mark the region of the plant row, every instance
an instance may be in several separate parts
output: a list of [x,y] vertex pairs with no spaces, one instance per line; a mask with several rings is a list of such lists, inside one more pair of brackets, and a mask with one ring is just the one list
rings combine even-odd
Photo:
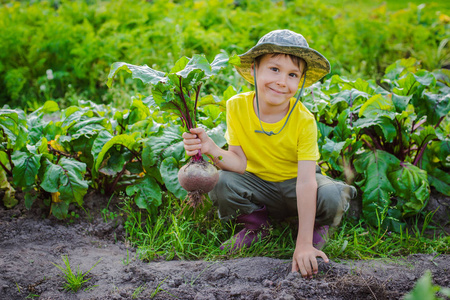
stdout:
[[[78,105],[62,109],[53,101],[48,101],[34,112],[27,114],[23,110],[4,107],[0,112],[0,174],[2,178],[3,202],[8,208],[18,203],[14,196],[16,188],[24,191],[26,208],[31,208],[37,197],[46,199],[53,215],[60,219],[66,217],[71,202],[83,206],[83,198],[89,187],[107,195],[121,191],[133,198],[137,206],[156,216],[164,193],[169,192],[182,201],[186,196],[186,191],[180,187],[177,178],[178,170],[186,161],[181,134],[187,129],[177,116],[168,111],[161,111],[157,108],[170,96],[170,90],[152,95],[136,95],[127,110],[80,100]],[[321,156],[319,163],[329,175],[357,185],[362,192],[362,203],[364,218],[369,223],[399,229],[405,219],[421,212],[427,204],[431,187],[446,195],[450,195],[450,145],[449,141],[450,129],[450,85],[449,72],[444,70],[433,72],[420,69],[416,59],[399,60],[388,67],[380,85],[361,79],[351,80],[335,75],[330,79],[306,89],[303,102],[316,115],[320,132],[319,144]],[[226,147],[225,101],[242,90],[229,86],[221,96],[203,95],[199,97],[196,118],[220,147]],[[204,62],[201,67],[189,68],[190,59],[182,58],[173,66],[174,73],[186,67],[191,73],[184,74],[193,81],[204,76],[209,65],[205,57],[197,56],[195,60]],[[115,68],[113,74],[122,68]]]
[[[163,0],[145,1],[12,1],[0,7],[0,27],[9,29],[0,31],[0,106],[7,103],[12,107],[37,109],[47,100],[57,100],[61,108],[77,104],[79,98],[92,99],[96,103],[110,103],[124,98],[124,94],[135,94],[129,90],[143,91],[139,82],[121,89],[108,89],[105,84],[110,65],[117,61],[125,61],[137,65],[147,64],[158,70],[168,71],[179,57],[203,53],[209,60],[222,49],[231,54],[244,52],[256,43],[261,36],[274,29],[287,28],[302,33],[313,48],[324,54],[331,62],[332,74],[379,79],[387,66],[398,58],[417,57],[426,69],[433,70],[450,63],[448,43],[450,35],[448,11],[437,4],[413,5],[398,11],[388,11],[385,5],[362,15],[358,9],[347,10],[318,1],[274,1],[270,0],[220,1],[169,1]],[[229,85],[238,86],[242,83],[231,68],[216,82],[217,88],[206,87],[212,93],[225,90]]]

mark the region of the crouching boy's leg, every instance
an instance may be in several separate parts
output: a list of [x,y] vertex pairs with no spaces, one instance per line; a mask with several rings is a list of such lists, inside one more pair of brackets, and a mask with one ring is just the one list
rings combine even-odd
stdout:
[[249,247],[252,244],[268,234],[269,221],[267,208],[265,204],[261,199],[274,199],[280,196],[274,184],[263,180],[251,173],[239,174],[234,172],[220,171],[220,177],[219,181],[209,195],[214,205],[218,207],[218,211],[219,217],[223,220],[227,220],[236,218],[237,223],[244,225],[244,229],[239,232],[230,239],[222,244],[221,249],[229,248],[233,251],[245,246]]
[[321,249],[325,244],[328,233],[329,226],[337,226],[341,221],[344,213],[348,210],[351,200],[355,198],[357,193],[356,188],[341,181],[335,180],[327,176],[321,175],[319,167],[316,176],[316,180],[318,185],[317,196],[317,205],[315,223],[315,229],[313,237],[313,243],[316,248]]

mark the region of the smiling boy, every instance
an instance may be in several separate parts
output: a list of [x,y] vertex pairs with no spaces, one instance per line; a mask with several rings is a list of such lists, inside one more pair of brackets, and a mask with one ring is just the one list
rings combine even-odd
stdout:
[[[218,209],[219,217],[224,220],[236,218],[238,223],[244,224],[244,229],[223,244],[220,248],[235,251],[244,246],[248,247],[268,234],[269,216],[274,220],[298,215],[298,232],[292,263],[292,271],[299,271],[303,277],[310,277],[318,272],[317,257],[322,257],[323,261],[328,262],[326,254],[320,250],[324,244],[329,225],[338,225],[352,198],[356,196],[355,188],[322,175],[315,162],[320,158],[317,142],[317,128],[315,118],[299,100],[305,86],[309,86],[330,72],[330,66],[328,60],[315,50],[310,48],[303,36],[289,30],[276,30],[265,35],[253,48],[241,55],[241,65],[235,68],[245,79],[255,85],[255,91],[238,94],[227,101],[227,131],[225,136],[228,143],[228,150],[219,148],[207,135],[202,128],[195,128],[183,135],[186,153],[191,156],[200,152],[216,158],[215,163],[221,169],[219,182],[209,196]],[[293,97],[301,87],[298,97]]]

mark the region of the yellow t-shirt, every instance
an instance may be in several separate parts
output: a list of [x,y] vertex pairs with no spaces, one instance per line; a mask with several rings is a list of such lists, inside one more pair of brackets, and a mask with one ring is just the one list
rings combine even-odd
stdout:
[[[317,140],[317,127],[315,119],[312,113],[299,101],[296,106],[284,128],[279,134],[270,136],[263,133],[256,133],[255,130],[261,130],[260,122],[253,107],[254,92],[240,93],[227,101],[227,129],[225,137],[229,145],[237,146],[241,146],[247,158],[247,166],[246,170],[265,180],[276,182],[280,182],[297,177],[298,161],[303,160],[307,160],[318,161],[319,155]],[[286,120],[288,113],[284,118],[278,122],[274,123],[268,123],[262,122],[263,127],[266,132],[272,131],[276,133],[281,129]],[[289,112],[295,102],[296,98],[291,98]]]

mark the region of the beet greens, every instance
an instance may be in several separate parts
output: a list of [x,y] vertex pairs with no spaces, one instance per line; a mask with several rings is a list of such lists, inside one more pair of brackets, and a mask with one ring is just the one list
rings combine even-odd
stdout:
[[[187,131],[197,126],[196,120],[197,110],[201,88],[208,78],[215,75],[229,63],[236,63],[239,58],[236,56],[229,57],[224,53],[220,53],[214,59],[212,63],[209,63],[205,56],[196,54],[191,58],[183,57],[179,59],[169,73],[166,73],[152,69],[146,65],[142,66],[138,66],[122,62],[117,62],[112,65],[108,78],[107,84],[110,88],[114,77],[120,70],[124,70],[132,74],[133,78],[139,79],[145,84],[151,85],[152,89],[152,95],[155,105],[162,111],[173,113],[179,116]],[[201,160],[201,153],[192,159],[196,160]]]
[[[224,53],[219,53],[210,64],[204,55],[195,55],[191,58],[183,57],[179,59],[169,73],[166,73],[152,69],[147,66],[137,66],[122,62],[113,63],[109,74],[107,84],[110,88],[114,77],[120,70],[124,70],[132,74],[132,77],[139,79],[145,84],[151,85],[153,104],[158,107],[161,111],[172,113],[178,116],[186,130],[197,127],[197,109],[200,97],[200,91],[207,79],[216,74],[230,62],[234,64],[239,62],[237,55],[230,58]],[[190,162],[180,170],[178,176],[180,185],[188,191],[189,203],[194,208],[203,203],[204,198],[203,194],[209,192],[218,180],[218,174],[214,174],[215,168],[204,161],[200,152],[193,156]]]

